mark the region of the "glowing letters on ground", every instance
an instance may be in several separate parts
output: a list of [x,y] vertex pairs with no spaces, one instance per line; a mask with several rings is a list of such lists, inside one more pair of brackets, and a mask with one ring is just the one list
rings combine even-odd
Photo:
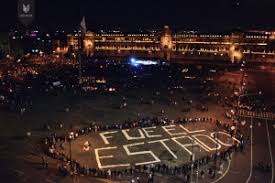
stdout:
[[178,126],[183,129],[188,133],[193,134],[191,133],[196,133],[205,132],[205,130],[199,130],[191,131],[181,125]]
[[[214,138],[214,134],[217,134],[215,133],[220,134],[221,134],[226,136],[230,138],[231,138],[231,137],[232,136],[224,132],[218,131],[220,132],[213,132],[209,135],[213,138]],[[223,144],[221,145],[229,147],[233,145],[232,143],[230,144],[223,142],[219,139],[217,139],[218,143]],[[240,141],[234,137],[232,137],[233,140],[237,142],[238,143],[240,143]]]
[[139,137],[135,137],[129,136],[127,132],[131,131],[128,129],[125,130],[122,130],[122,132],[127,140],[134,140],[145,139],[145,137],[141,130],[142,129],[138,129],[138,131],[140,135]]
[[144,142],[140,142],[140,143],[129,144],[127,145],[123,145],[123,147],[125,150],[127,154],[127,155],[131,156],[136,155],[140,155],[149,154],[156,160],[144,162],[139,163],[135,163],[135,165],[139,165],[150,164],[157,163],[161,161],[152,151],[144,151],[134,152],[130,152],[130,151],[128,147],[136,146],[140,145],[144,145]]
[[[218,150],[221,149],[221,145],[212,138],[210,136],[203,134],[195,134],[197,135],[193,135],[191,136],[197,140],[195,141],[197,141],[203,146],[207,149],[208,149],[208,153],[210,151]],[[200,140],[198,137],[205,137],[207,138],[215,144],[217,145],[213,148],[210,147]]]
[[[128,167],[132,164],[127,162],[127,158],[119,160],[125,163],[119,164],[109,164],[101,165],[104,163],[100,160],[107,159],[111,159],[118,160],[114,158],[114,155],[104,155],[100,156],[98,152],[103,151],[113,150],[110,152],[114,153],[118,148],[122,148],[125,152],[125,156],[133,157],[135,161],[134,161],[133,165],[141,165],[157,163],[161,162],[161,159],[156,155],[157,151],[153,152],[154,149],[145,151],[139,150],[140,151],[135,150],[134,152],[130,150],[131,147],[135,147],[135,149],[146,145],[146,147],[158,143],[162,145],[167,152],[175,159],[179,159],[179,155],[173,152],[169,146],[177,147],[177,150],[184,150],[190,155],[192,155],[191,149],[198,146],[202,148],[205,152],[209,152],[219,150],[223,147],[221,146],[229,147],[235,142],[240,143],[240,141],[234,137],[232,138],[228,133],[221,131],[213,132],[209,135],[205,134],[206,130],[190,130],[182,125],[167,125],[169,126],[155,127],[147,127],[141,128],[131,132],[131,130],[127,129],[121,130],[121,134],[117,133],[120,131],[112,131],[99,133],[105,145],[109,145],[110,143],[108,139],[115,138],[119,137],[119,135],[123,135],[127,141],[142,140],[142,142],[135,143],[117,146],[109,147],[98,148],[94,149],[95,153],[96,161],[99,169],[113,168],[122,167]],[[150,161],[146,161],[138,162],[133,156],[144,156],[144,159],[147,160],[150,156],[152,157]],[[215,139],[215,134],[219,134],[221,138]],[[118,155],[117,158],[125,157],[122,155]],[[157,139],[155,140],[148,141],[148,139],[153,139],[153,138]],[[231,139],[232,143],[231,145],[228,141]],[[223,141],[228,138],[227,143]],[[160,139],[158,138],[165,137],[167,138]],[[160,132],[161,128],[164,132]],[[169,140],[170,142],[168,147],[168,144]],[[212,146],[209,144],[214,144]]]
[[[147,137],[148,138],[153,138],[162,137],[162,135],[158,134],[151,134],[154,133],[154,130],[151,129],[156,129],[156,127],[144,127],[146,128],[138,129],[139,135],[140,136],[134,136],[134,137],[129,135],[128,132],[131,130],[129,129],[122,130],[123,135],[124,135],[127,140],[135,140],[144,139]],[[146,134],[146,137],[145,136]]]
[[177,154],[174,154],[172,150],[165,144],[165,141],[169,141],[171,139],[164,139],[160,140],[150,141],[148,143],[150,144],[159,142],[160,143],[164,146],[167,151],[175,158],[173,159],[177,159],[179,158],[175,155]]
[[111,165],[107,165],[103,166],[101,163],[100,159],[107,159],[114,158],[114,156],[112,155],[105,156],[101,156],[99,155],[99,151],[108,150],[118,149],[117,148],[117,146],[112,147],[100,148],[95,149],[95,153],[96,159],[98,166],[99,169],[113,168],[122,167],[127,167],[131,165],[129,164],[121,164]]
[[[197,142],[194,141],[191,137],[187,136],[183,136],[179,137],[175,137],[171,139],[175,142],[181,147],[189,153],[189,155],[192,155],[192,152],[186,148],[189,147],[190,147],[198,145]],[[192,141],[192,143],[187,144],[183,144],[178,141],[178,139],[186,139],[186,138]]]
[[111,132],[106,132],[100,133],[100,135],[102,138],[105,144],[110,144],[108,140],[106,139],[108,138],[112,138],[112,136],[105,136],[105,135],[117,133],[119,131],[109,131]]
[[171,136],[186,135],[186,133],[184,132],[172,133],[169,131],[175,131],[176,130],[175,126],[176,128],[176,125],[170,125],[166,126],[162,126],[162,127],[164,130],[165,131]]
[[155,135],[157,134],[153,135],[152,134],[150,135],[149,133],[153,133],[154,131],[150,129],[156,129],[155,125],[154,127],[150,127],[142,128],[142,129],[148,138],[151,138],[162,137],[162,135]]

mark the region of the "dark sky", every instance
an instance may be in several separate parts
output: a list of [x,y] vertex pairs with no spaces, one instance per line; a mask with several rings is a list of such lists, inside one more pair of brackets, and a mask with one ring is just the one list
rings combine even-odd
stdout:
[[[238,0],[239,6],[236,5],[237,0],[79,0],[75,1],[65,0],[36,0],[36,17],[33,24],[43,28],[53,29],[57,28],[72,29],[76,27],[80,21],[82,16],[86,16],[88,27],[93,28],[97,28],[101,25],[113,27],[119,26],[125,29],[133,30],[139,28],[161,27],[166,24],[176,29],[181,29],[216,30],[226,30],[237,27],[246,28],[275,28],[275,0]],[[0,30],[4,30],[21,25],[17,18],[17,0],[1,0],[0,23]]]

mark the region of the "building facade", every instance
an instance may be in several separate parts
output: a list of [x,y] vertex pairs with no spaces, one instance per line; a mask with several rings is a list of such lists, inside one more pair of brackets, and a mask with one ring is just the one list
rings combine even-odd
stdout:
[[66,45],[61,49],[65,52],[76,52],[81,46],[85,53],[89,56],[104,56],[121,57],[134,56],[148,58],[155,58],[169,60],[195,59],[218,60],[229,60],[233,62],[237,62],[241,60],[275,63],[275,32],[253,31],[242,33],[218,34],[205,34],[193,32],[173,33],[168,26],[165,26],[163,31],[158,33],[134,34],[110,33],[112,34],[87,32],[83,38],[83,42],[79,40],[83,37],[78,34],[69,34]]

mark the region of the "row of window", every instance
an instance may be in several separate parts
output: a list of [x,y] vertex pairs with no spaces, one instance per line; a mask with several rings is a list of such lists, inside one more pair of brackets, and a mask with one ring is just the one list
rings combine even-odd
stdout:
[[[114,50],[118,49],[135,50],[160,50],[160,47],[140,46],[132,46],[134,47],[128,46],[96,46],[96,49],[105,49]],[[225,52],[229,51],[229,48],[215,48],[211,49],[207,48],[198,48],[182,47],[178,47],[178,50],[181,51],[193,51],[210,52]],[[242,51],[245,53],[254,52],[258,52],[265,53],[274,54],[275,51],[257,50],[259,51],[255,50],[245,49]],[[176,51],[176,47],[173,47],[172,50]]]
[[246,36],[246,38],[255,39],[267,39],[269,37],[267,36]]
[[121,43],[159,43],[159,41],[155,40],[95,40],[95,42],[100,42],[105,43],[103,42],[114,43],[116,42]]
[[132,46],[134,47],[130,46],[96,46],[96,48],[100,48],[111,49],[121,48],[125,48],[128,49],[126,48],[133,49],[142,49],[157,50],[161,48],[159,47],[155,46],[157,47],[153,47],[147,46],[149,47],[145,46]]
[[[137,40],[145,40],[143,41],[156,40],[152,38],[156,36],[153,35],[143,34],[129,34],[126,36],[122,34],[101,34],[103,35],[97,34],[96,36],[98,37],[97,40],[106,40],[106,37],[114,37],[115,40],[136,40],[136,38],[128,38],[131,37],[144,37]],[[181,38],[199,38],[197,37],[204,38],[229,38],[229,35],[200,35],[186,34],[182,34],[180,35],[174,35],[174,39]],[[244,37],[250,39],[266,39],[270,38],[268,36],[258,35],[257,36],[253,35],[248,35]],[[68,35],[68,37],[72,36],[72,38],[77,39],[78,39],[79,34],[76,34],[72,35]]]
[[225,38],[230,36],[228,35],[204,35],[190,34],[175,34],[174,37],[189,37],[194,38],[198,37],[207,38],[220,38],[225,37]]
[[108,37],[128,37],[126,36],[131,37],[143,37],[156,36],[153,34],[125,34],[127,35],[123,34],[96,34],[97,37],[105,37],[103,36]]

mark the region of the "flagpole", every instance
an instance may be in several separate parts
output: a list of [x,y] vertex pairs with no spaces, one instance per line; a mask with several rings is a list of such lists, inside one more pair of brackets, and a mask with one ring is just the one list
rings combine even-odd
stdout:
[[86,31],[86,25],[85,16],[84,16],[81,21],[80,25],[81,33],[79,37],[79,42],[78,53],[79,69],[79,84],[83,83],[82,82],[81,80],[82,76],[82,60],[81,55],[83,46],[83,42]]
[[82,37],[81,39],[82,35],[79,39],[80,39],[79,44],[80,42],[79,51],[78,49],[78,54],[79,68],[79,84],[81,84],[82,70],[81,72],[82,68],[81,69],[82,65],[81,61],[82,63],[81,58],[81,47],[82,49],[81,43]]

